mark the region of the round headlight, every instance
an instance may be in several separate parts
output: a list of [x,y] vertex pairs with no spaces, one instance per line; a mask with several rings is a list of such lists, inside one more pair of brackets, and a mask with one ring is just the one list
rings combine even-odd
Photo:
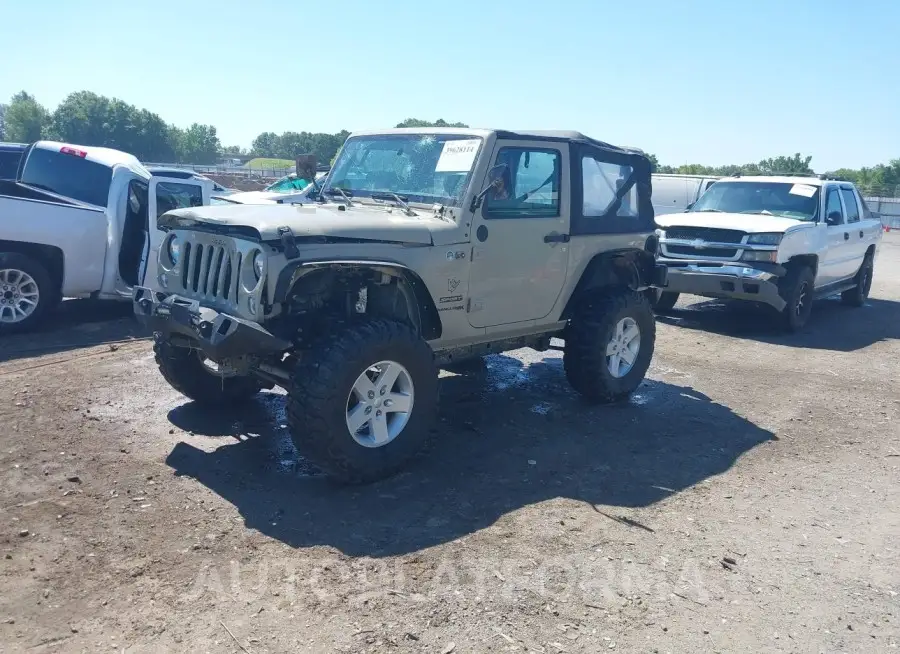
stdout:
[[263,274],[264,270],[265,261],[263,253],[258,251],[254,256],[253,261],[253,266],[255,275],[257,280],[261,279]]
[[167,249],[169,257],[173,264],[177,264],[179,262],[180,252],[181,247],[177,237],[173,236],[168,242]]

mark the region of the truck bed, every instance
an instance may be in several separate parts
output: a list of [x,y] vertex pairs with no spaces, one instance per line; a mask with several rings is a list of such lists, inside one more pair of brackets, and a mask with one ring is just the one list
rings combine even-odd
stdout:
[[36,245],[53,247],[62,254],[63,266],[62,294],[70,298],[94,293],[101,288],[108,240],[108,222],[105,208],[85,204],[25,185],[12,182],[0,182],[0,245],[5,245],[5,249],[17,249],[17,245]]

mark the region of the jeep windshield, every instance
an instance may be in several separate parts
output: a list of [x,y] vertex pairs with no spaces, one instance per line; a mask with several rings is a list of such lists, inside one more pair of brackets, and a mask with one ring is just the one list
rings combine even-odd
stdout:
[[804,221],[812,221],[816,219],[819,201],[819,187],[800,183],[720,181],[710,187],[691,208],[689,212],[723,212],[727,213],[772,215],[791,218]]
[[333,199],[341,199],[338,188],[355,202],[370,199],[374,201],[393,202],[390,198],[398,196],[402,202],[459,206],[469,184],[473,168],[482,144],[482,139],[472,135],[403,133],[352,137],[345,143],[330,173],[323,195]]

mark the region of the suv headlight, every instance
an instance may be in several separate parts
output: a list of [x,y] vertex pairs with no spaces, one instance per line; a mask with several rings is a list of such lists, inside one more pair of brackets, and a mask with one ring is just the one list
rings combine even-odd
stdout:
[[256,277],[257,281],[261,279],[264,273],[265,261],[264,255],[261,251],[257,251],[254,256],[253,261],[253,265],[254,273]]
[[176,236],[174,236],[168,241],[167,248],[167,253],[170,259],[173,264],[177,265],[179,261],[181,245]]
[[784,235],[780,233],[758,233],[756,234],[751,234],[748,239],[748,244],[767,245],[773,245],[771,246],[779,245]]

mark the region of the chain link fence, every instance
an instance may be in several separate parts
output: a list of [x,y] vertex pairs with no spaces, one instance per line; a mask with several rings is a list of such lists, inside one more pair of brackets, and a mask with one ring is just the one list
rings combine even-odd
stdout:
[[178,168],[189,170],[202,174],[230,175],[231,176],[270,179],[277,179],[295,172],[294,167],[284,168],[266,168],[230,165],[209,165],[187,164],[152,162],[143,162],[145,166],[154,166]]

